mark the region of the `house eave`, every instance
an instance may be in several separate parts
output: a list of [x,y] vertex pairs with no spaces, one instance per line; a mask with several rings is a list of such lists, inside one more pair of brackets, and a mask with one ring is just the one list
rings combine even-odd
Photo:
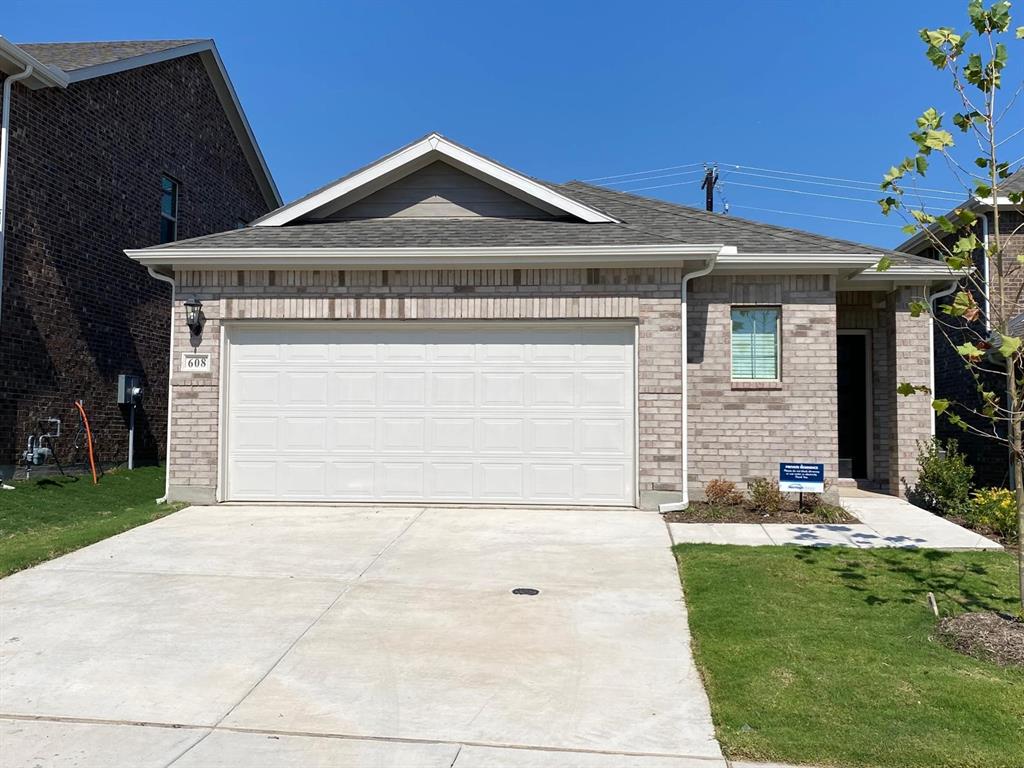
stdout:
[[308,267],[354,269],[391,268],[486,267],[525,267],[534,268],[574,266],[670,266],[719,255],[723,248],[721,244],[689,245],[504,247],[366,248],[158,248],[125,251],[126,255],[143,265],[156,268],[190,269],[201,268],[276,268],[291,269]]
[[61,70],[44,64],[4,37],[0,36],[0,73],[10,75],[22,72],[31,65],[32,73],[30,77],[21,82],[32,90],[51,87],[66,88],[70,81],[67,75]]

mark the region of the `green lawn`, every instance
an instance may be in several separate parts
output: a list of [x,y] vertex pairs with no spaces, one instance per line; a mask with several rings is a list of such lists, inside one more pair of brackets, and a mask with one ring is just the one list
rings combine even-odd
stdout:
[[943,616],[971,608],[1015,610],[1016,560],[1006,552],[957,553],[934,551],[812,549],[808,548],[681,545],[675,548],[684,586],[697,661],[706,682],[719,739],[730,758],[841,766],[1019,768],[1024,765],[1024,670],[1006,668],[964,657],[930,639],[935,621],[926,603],[926,592],[934,592]]
[[162,467],[147,467],[129,471],[107,472],[94,487],[89,476],[62,477],[58,476],[14,484],[15,490],[0,490],[0,577],[101,540],[180,509],[182,505],[157,505],[154,500],[164,493],[164,472]]

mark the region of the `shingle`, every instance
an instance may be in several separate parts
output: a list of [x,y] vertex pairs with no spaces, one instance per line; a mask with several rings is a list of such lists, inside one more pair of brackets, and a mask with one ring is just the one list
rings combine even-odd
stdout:
[[98,42],[43,43],[18,44],[19,47],[44,64],[58,68],[67,72],[158,52],[200,42],[200,38],[183,40],[116,41]]

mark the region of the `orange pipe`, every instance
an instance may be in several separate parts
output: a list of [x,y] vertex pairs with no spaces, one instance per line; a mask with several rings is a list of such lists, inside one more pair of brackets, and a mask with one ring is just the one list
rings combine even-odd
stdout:
[[75,404],[81,416],[86,433],[90,466],[94,486],[98,483],[95,465],[93,443],[90,427],[84,408],[81,401],[75,401]]

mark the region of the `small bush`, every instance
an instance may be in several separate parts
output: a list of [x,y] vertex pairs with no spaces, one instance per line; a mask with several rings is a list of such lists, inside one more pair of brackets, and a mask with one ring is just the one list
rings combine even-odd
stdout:
[[779,490],[777,482],[764,477],[758,477],[748,482],[748,491],[752,506],[755,510],[765,514],[776,514],[783,509],[786,502],[786,498],[783,492]]
[[944,516],[964,516],[968,504],[974,470],[966,461],[965,455],[959,452],[957,442],[949,439],[944,446],[938,439],[933,438],[929,441],[918,443],[918,460],[920,468],[916,484],[908,493],[910,500]]
[[971,526],[989,531],[1009,540],[1015,540],[1019,534],[1018,529],[1017,508],[1015,494],[1010,490],[1003,488],[987,488],[974,492],[966,508],[965,517]]
[[743,495],[737,488],[735,483],[724,479],[711,479],[705,486],[704,491],[706,500],[710,505],[717,506],[736,506],[743,503]]

